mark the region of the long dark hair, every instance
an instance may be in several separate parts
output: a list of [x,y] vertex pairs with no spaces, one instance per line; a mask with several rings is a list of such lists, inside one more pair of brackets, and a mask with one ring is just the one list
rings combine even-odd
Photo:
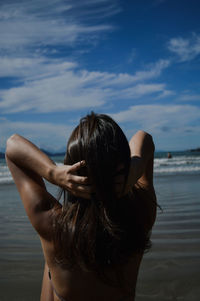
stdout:
[[64,164],[71,165],[85,159],[85,166],[80,169],[79,175],[83,175],[88,177],[94,189],[90,199],[83,199],[75,196],[63,190],[64,198],[62,212],[56,219],[54,241],[56,252],[56,258],[58,262],[69,267],[80,268],[87,271],[97,271],[99,274],[108,267],[113,267],[119,264],[123,264],[136,252],[142,252],[149,247],[149,240],[145,231],[143,220],[138,212],[137,201],[137,194],[125,195],[119,198],[116,193],[115,177],[118,172],[118,167],[122,166],[122,172],[124,176],[124,188],[128,176],[130,164],[130,150],[128,142],[123,132],[116,122],[107,115],[100,114],[96,114],[92,113],[81,119],[79,125],[74,129],[68,142],[66,155],[64,160]]

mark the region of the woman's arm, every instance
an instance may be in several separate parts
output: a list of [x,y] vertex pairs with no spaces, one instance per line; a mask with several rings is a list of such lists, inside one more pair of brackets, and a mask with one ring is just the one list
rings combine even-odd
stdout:
[[129,143],[130,147],[131,155],[131,164],[129,176],[128,181],[128,189],[138,182],[138,181],[142,184],[146,186],[154,185],[153,184],[153,167],[152,165],[154,153],[155,148],[153,140],[151,135],[145,132],[140,130],[132,137]]
[[60,186],[74,194],[82,197],[86,196],[90,193],[90,189],[87,185],[87,177],[81,177],[76,175],[77,170],[84,165],[84,162],[78,162],[71,166],[58,166],[44,153],[39,149],[32,143],[26,139],[16,134],[10,137],[7,142],[7,146],[6,153],[7,158],[13,162],[18,166],[31,171],[50,182],[53,184]]
[[15,134],[9,138],[7,142],[6,157],[7,163],[12,175],[18,190],[28,216],[32,224],[41,236],[47,239],[52,239],[49,237],[52,232],[49,227],[52,223],[51,219],[53,211],[52,210],[61,208],[61,206],[58,202],[46,189],[43,177],[50,182],[63,187],[69,188],[70,191],[79,196],[88,195],[89,188],[85,185],[83,185],[87,179],[75,175],[76,171],[81,165],[79,162],[71,166],[56,166],[54,162],[27,139]]
[[55,163],[45,154],[32,143],[18,134],[14,134],[7,140],[6,157],[14,163],[19,167],[29,170],[44,178],[50,182],[53,183],[53,177],[54,171],[56,167]]

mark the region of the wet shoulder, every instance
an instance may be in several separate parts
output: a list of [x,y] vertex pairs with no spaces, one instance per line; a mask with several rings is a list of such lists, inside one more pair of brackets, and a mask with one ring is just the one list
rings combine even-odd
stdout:
[[155,191],[153,185],[146,186],[139,183],[137,183],[133,188],[132,192],[135,199],[135,201],[138,212],[143,220],[145,227],[147,231],[151,231],[152,228],[154,224],[156,217],[157,201]]

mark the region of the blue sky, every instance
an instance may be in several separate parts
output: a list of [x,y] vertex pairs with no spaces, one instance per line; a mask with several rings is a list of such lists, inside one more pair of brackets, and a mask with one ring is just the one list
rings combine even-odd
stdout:
[[137,130],[142,129],[153,135],[157,150],[183,150],[200,146],[200,4],[198,0],[138,0],[134,1],[104,0],[50,0],[46,1],[36,0],[0,1],[0,150],[4,150],[7,137],[16,132],[30,139],[40,147],[55,151],[64,150],[67,139],[80,118],[92,110],[96,112],[109,114],[120,124],[129,139]]

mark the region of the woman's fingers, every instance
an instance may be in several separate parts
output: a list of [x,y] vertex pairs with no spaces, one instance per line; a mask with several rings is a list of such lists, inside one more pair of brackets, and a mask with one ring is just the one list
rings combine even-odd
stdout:
[[83,160],[81,161],[76,163],[71,166],[70,169],[71,172],[74,172],[85,166],[85,161]]
[[75,183],[78,184],[87,185],[89,182],[88,177],[73,175],[70,176],[70,181]]
[[78,184],[87,185],[89,183],[88,178],[89,177],[83,176],[79,176],[76,174],[76,170],[77,171],[81,168],[85,166],[85,161],[82,161],[78,162],[72,165],[69,170],[70,176],[69,178],[71,183]]

